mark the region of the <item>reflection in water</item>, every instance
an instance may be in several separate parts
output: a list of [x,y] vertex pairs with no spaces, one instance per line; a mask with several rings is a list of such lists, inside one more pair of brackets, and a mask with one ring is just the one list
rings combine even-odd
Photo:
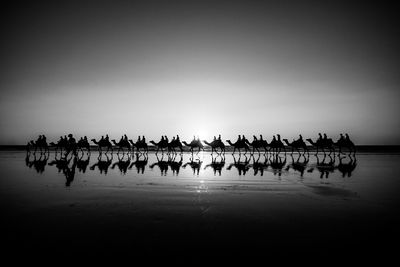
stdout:
[[215,176],[218,171],[219,176],[221,176],[221,172],[225,165],[225,155],[223,154],[218,154],[215,158],[213,154],[211,154],[211,163],[206,165],[204,168],[205,171],[208,167],[211,167],[213,169],[214,175]]
[[245,154],[243,157],[245,159],[242,159],[242,155],[240,153],[238,158],[237,160],[234,154],[232,155],[234,162],[229,165],[228,164],[227,170],[232,170],[230,169],[234,166],[238,171],[239,176],[243,175],[241,174],[245,175],[246,173],[250,168],[250,158],[249,160]]
[[[97,161],[93,162],[89,169],[93,171],[97,168],[101,174],[107,175],[110,169],[119,171],[120,175],[146,175],[157,176],[153,169],[157,166],[160,171],[160,176],[179,176],[184,168],[186,175],[200,176],[203,178],[209,178],[217,176],[224,178],[245,176],[251,168],[253,176],[266,177],[262,179],[267,179],[276,176],[280,179],[282,175],[288,176],[289,175],[300,177],[302,181],[306,178],[323,178],[328,179],[336,170],[340,177],[351,177],[357,165],[357,158],[353,155],[342,156],[320,155],[310,156],[306,154],[297,153],[289,155],[279,154],[253,154],[249,156],[243,154],[226,156],[223,154],[202,153],[201,155],[166,153],[157,154],[153,153],[139,153],[117,154],[116,158],[111,154],[98,154]],[[33,169],[40,174],[44,173],[46,166],[55,166],[59,173],[62,173],[66,178],[66,186],[70,186],[74,179],[76,170],[82,175],[86,174],[91,160],[90,154],[73,155],[65,156],[59,153],[49,154],[53,158],[48,164],[49,158],[48,153],[37,153],[27,152],[25,159],[25,163],[28,168]],[[234,168],[238,171],[236,174],[223,173],[223,169],[229,172]],[[188,161],[183,164],[185,157],[188,157]],[[145,169],[149,163],[149,169]],[[136,171],[130,171],[135,167]],[[172,172],[168,173],[169,168]]]
[[203,161],[202,162],[197,154],[196,158],[195,160],[193,154],[191,154],[190,160],[181,167],[186,168],[187,164],[188,165],[192,168],[193,172],[193,176],[194,175],[198,174],[196,175],[198,176],[202,165]]
[[112,163],[113,155],[109,156],[106,152],[104,155],[105,155],[105,159],[103,159],[103,153],[100,153],[97,159],[98,161],[90,167],[90,170],[95,170],[96,166],[99,170],[101,175],[104,171],[105,176],[107,174],[108,170],[108,169]]
[[132,162],[130,166],[127,168],[130,170],[135,166],[137,170],[138,175],[139,173],[143,174],[145,170],[145,168],[148,163],[148,154],[146,153],[136,153],[136,160]]

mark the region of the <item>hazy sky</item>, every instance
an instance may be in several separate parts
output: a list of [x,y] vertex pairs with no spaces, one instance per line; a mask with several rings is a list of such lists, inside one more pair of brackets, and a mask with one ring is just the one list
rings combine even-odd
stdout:
[[117,139],[123,134],[136,138],[138,134],[157,140],[161,134],[171,136],[179,133],[182,139],[191,139],[194,134],[209,139],[221,133],[225,139],[236,139],[237,134],[262,134],[269,139],[276,132],[291,139],[301,133],[306,137],[313,137],[323,131],[336,138],[340,132],[348,132],[357,144],[400,144],[398,46],[399,30],[396,25],[399,10],[389,5],[358,4],[317,1],[313,2],[285,1],[268,2],[234,1],[160,1],[130,2],[78,1],[65,4],[37,1],[23,5],[4,6],[1,21],[2,42],[1,46],[0,103],[0,144],[23,144],[43,133],[51,140],[68,133],[98,138],[106,133]]

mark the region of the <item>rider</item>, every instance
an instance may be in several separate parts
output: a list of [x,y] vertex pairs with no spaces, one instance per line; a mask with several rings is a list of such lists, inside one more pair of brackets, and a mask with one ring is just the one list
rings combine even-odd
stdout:
[[109,141],[109,137],[107,133],[105,139],[107,141]]
[[146,142],[144,134],[142,137],[142,143],[144,143],[145,145]]
[[221,134],[219,134],[218,140],[221,141]]
[[179,135],[176,136],[176,141],[180,141]]

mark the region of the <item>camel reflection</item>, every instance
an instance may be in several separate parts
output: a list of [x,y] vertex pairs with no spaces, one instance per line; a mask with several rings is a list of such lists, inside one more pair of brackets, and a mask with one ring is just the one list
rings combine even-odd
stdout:
[[283,170],[283,169],[286,164],[287,160],[286,155],[282,157],[285,159],[283,161],[282,158],[279,154],[274,154],[276,155],[272,155],[270,159],[270,165],[272,169],[274,175],[277,175],[277,173],[279,177],[281,177]]
[[130,166],[128,168],[130,171],[135,165],[138,175],[139,173],[143,174],[145,170],[145,168],[148,163],[148,154],[146,153],[136,153],[136,160],[132,162]]
[[289,171],[291,167],[293,170],[298,172],[300,173],[300,177],[303,177],[304,173],[307,168],[309,161],[309,155],[304,153],[302,154],[298,154],[297,160],[295,161],[292,153],[291,156],[292,162],[286,166],[288,167],[284,170]]
[[156,166],[158,166],[161,172],[161,176],[166,176],[168,171],[168,165],[169,167],[168,161],[164,160],[164,153],[162,153],[161,159],[159,158],[157,152],[156,154],[157,162],[154,163],[149,166],[151,170],[152,169]]
[[102,154],[103,153],[100,153],[97,159],[97,163],[93,164],[90,168],[90,170],[95,170],[96,166],[100,172],[100,174],[103,174],[107,175],[108,170],[110,166],[112,163],[113,155],[109,156],[106,152],[105,155],[105,159],[103,159]]
[[[261,157],[261,156],[259,153],[256,161],[256,158],[255,160],[254,153],[251,158],[253,159],[253,163],[248,166],[251,167],[252,167],[254,171],[254,176],[257,176],[259,172],[261,177],[262,176],[264,175],[264,172],[268,167],[269,166],[268,159],[265,155],[265,154]],[[261,159],[263,156],[264,160],[260,162],[260,157]]]
[[117,165],[121,174],[124,175],[126,174],[128,169],[131,164],[131,157],[129,153],[125,159],[125,156],[123,152],[122,158],[119,153],[117,153],[118,159],[118,161],[114,162],[110,168],[114,170]]
[[[218,171],[218,175],[221,176],[222,169],[224,168],[225,164],[225,155],[223,154],[219,154],[214,158],[213,154],[211,154],[211,163],[206,165],[204,168],[204,170],[210,167],[213,169],[214,175],[215,176]],[[216,160],[219,159],[218,161]]]
[[199,156],[195,157],[197,158],[195,160],[193,154],[190,158],[189,162],[186,163],[181,167],[185,168],[188,164],[192,169],[193,171],[193,175],[197,175],[198,177],[200,170],[201,166],[203,162],[203,161],[200,160]]
[[[36,153],[27,152],[26,155],[25,159],[25,163],[27,167],[31,168],[33,167],[36,171],[36,172],[41,174],[42,173],[45,171],[45,167],[49,158],[49,154],[47,153],[40,153],[39,156],[40,154],[39,158],[37,158]],[[32,156],[33,154],[33,158],[31,158]]]
[[90,153],[88,153],[86,158],[84,160],[84,155],[83,152],[81,156],[77,158],[77,167],[78,171],[82,173],[86,173],[86,171],[90,162]]
[[[334,172],[335,170],[335,158],[328,154],[329,155],[324,154],[322,161],[320,161],[319,155],[315,155],[316,159],[316,163],[315,167],[320,173],[320,177],[321,179],[324,178],[324,174],[326,179],[329,177],[329,174]],[[314,170],[314,168],[310,168],[307,172],[312,173]],[[327,158],[328,156],[329,160],[327,162]]]
[[[58,170],[59,173],[63,173],[66,178],[66,181],[65,186],[69,187],[73,181],[75,176],[76,171],[77,163],[78,160],[76,156],[72,156],[68,158],[67,156],[62,157],[64,156],[57,157],[57,155],[55,155],[55,159],[47,164],[50,166],[55,166]],[[72,161],[72,165],[70,166],[71,161]]]
[[178,176],[180,169],[183,163],[183,159],[182,154],[181,155],[180,153],[178,157],[181,159],[177,160],[176,157],[177,159],[177,154],[175,153],[173,154],[169,154],[168,157],[168,161],[169,167],[170,167],[172,171],[172,175],[174,175]]
[[238,171],[239,176],[243,175],[241,174],[245,175],[250,168],[250,161],[245,154],[243,154],[244,159],[243,161],[241,160],[242,154],[239,154],[238,160],[236,160],[236,158],[234,154],[232,155],[234,162],[229,165],[226,169],[227,170],[232,170],[230,169],[234,166]]
[[[347,158],[346,156],[343,157],[339,157],[339,163],[337,167],[338,171],[342,173],[342,177],[351,177],[352,175],[352,173],[355,169],[357,165],[357,160],[355,156],[356,155],[352,156],[351,155],[350,153]],[[343,162],[343,159],[345,159],[348,158],[348,160],[347,162]]]

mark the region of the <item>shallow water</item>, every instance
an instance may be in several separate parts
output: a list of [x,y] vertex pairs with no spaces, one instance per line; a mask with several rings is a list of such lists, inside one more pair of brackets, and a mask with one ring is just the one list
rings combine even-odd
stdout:
[[[99,246],[100,239],[125,244],[145,244],[148,249],[161,244],[182,241],[192,245],[210,243],[228,246],[248,241],[270,247],[288,242],[293,245],[319,247],[318,242],[333,244],[337,241],[360,245],[375,237],[385,241],[388,236],[395,238],[398,234],[399,211],[398,207],[400,182],[397,176],[400,163],[400,155],[382,154],[360,154],[342,157],[286,155],[234,155],[216,156],[209,153],[174,155],[161,154],[107,155],[94,153],[80,157],[63,159],[51,152],[48,156],[17,151],[2,151],[0,155],[0,189],[3,214],[10,218],[7,223],[9,238],[18,241],[18,246],[37,247],[57,247],[60,243],[69,244],[78,240],[80,245]],[[263,243],[267,238],[271,243]]]

